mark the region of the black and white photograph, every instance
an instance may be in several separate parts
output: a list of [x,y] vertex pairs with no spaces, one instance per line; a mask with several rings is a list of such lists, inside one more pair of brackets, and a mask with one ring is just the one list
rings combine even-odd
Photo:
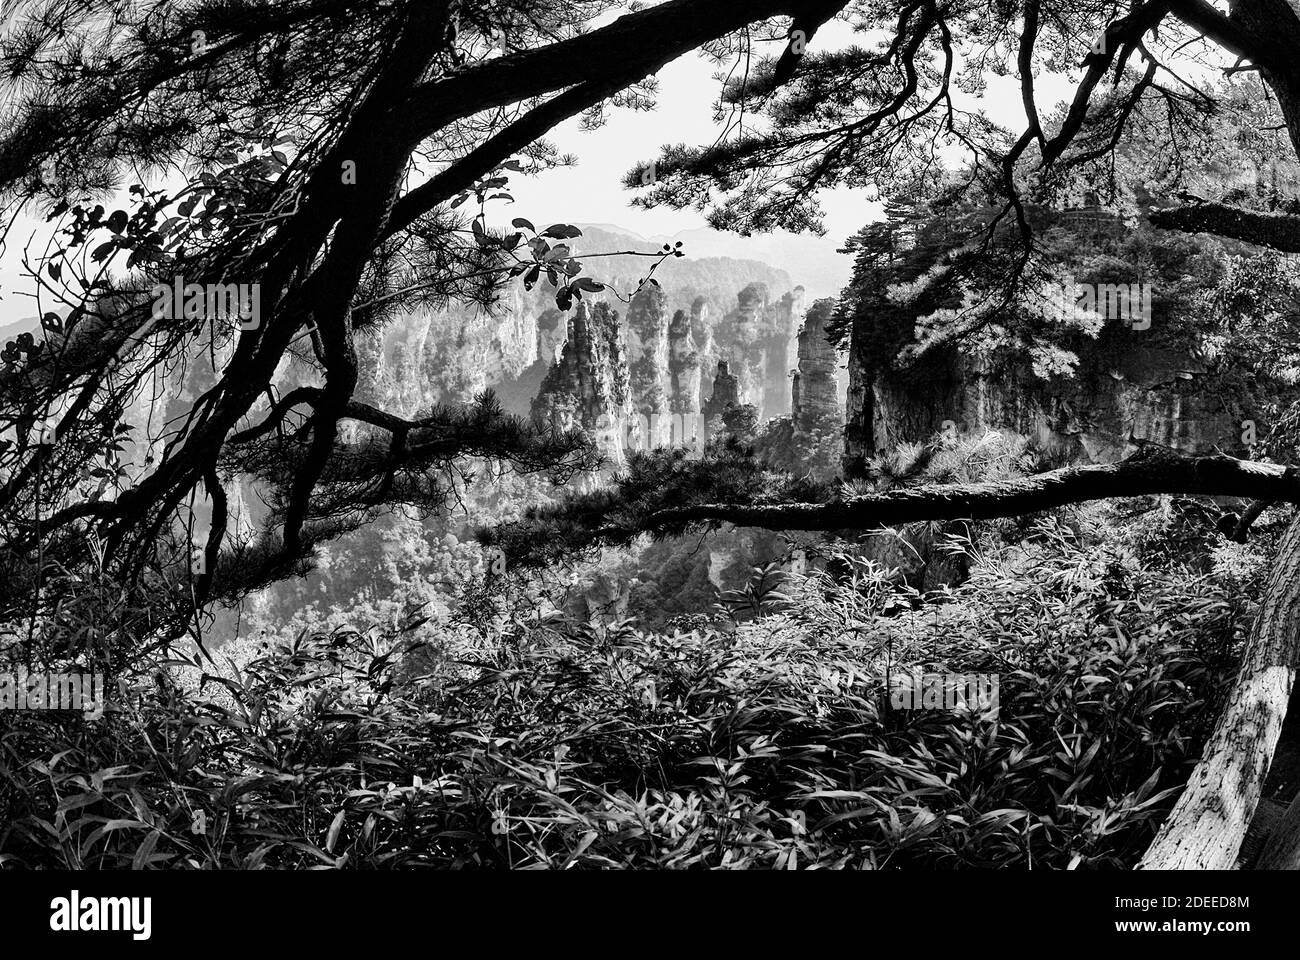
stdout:
[[0,0],[0,877],[36,906],[0,896],[4,926],[87,946],[200,936],[163,898],[203,888],[251,901],[308,889],[375,905],[411,878],[495,875],[498,890],[613,891],[645,871],[681,905],[654,907],[665,926],[692,901],[741,895],[734,871],[785,873],[780,890],[925,897],[928,888],[1052,904],[1086,938],[1170,945],[1192,935],[1223,948],[1268,926],[1265,901],[1300,864],[1300,707],[1290,711],[1300,641],[1300,2],[1286,0]]

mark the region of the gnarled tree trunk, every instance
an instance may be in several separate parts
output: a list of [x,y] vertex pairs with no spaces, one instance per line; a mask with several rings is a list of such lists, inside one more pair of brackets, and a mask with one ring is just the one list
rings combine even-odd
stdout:
[[[1140,863],[1139,869],[1233,869],[1243,840],[1262,793],[1265,780],[1282,728],[1300,656],[1300,631],[1297,622],[1300,611],[1300,515],[1290,525],[1279,547],[1260,609],[1252,629],[1233,690],[1185,790]],[[1293,809],[1267,842],[1259,866],[1281,858],[1296,865],[1297,812]],[[1291,823],[1289,854],[1282,831]]]

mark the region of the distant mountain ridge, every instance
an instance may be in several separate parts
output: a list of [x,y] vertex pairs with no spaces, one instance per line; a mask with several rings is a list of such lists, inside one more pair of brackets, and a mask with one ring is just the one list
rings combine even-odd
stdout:
[[39,317],[31,316],[5,324],[0,324],[0,346],[14,339],[23,332],[35,332],[39,326]]
[[629,229],[608,223],[592,224],[576,223],[588,235],[609,234],[647,245],[650,250],[680,242],[688,260],[722,259],[760,263],[793,276],[806,290],[809,301],[837,296],[850,280],[852,267],[851,257],[837,252],[842,243],[831,238],[780,232],[746,237],[705,228],[699,228],[647,237]]

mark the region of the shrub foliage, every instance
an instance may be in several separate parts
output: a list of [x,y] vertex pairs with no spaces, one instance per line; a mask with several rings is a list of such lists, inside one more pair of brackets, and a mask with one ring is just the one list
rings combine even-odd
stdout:
[[[970,583],[942,595],[920,596],[871,564],[831,549],[800,576],[766,566],[745,590],[722,595],[714,615],[684,618],[662,633],[537,616],[517,591],[490,605],[468,590],[456,621],[429,640],[412,640],[421,624],[265,638],[238,657],[172,659],[121,687],[111,711],[97,723],[53,712],[0,713],[0,861],[28,867],[467,868],[1125,867],[1136,861],[1195,761],[1222,696],[1250,611],[1239,581],[1216,573],[1167,572],[1055,522],[1042,524],[1014,547],[975,549]],[[897,710],[888,705],[886,673],[909,666],[999,674],[998,710]]]

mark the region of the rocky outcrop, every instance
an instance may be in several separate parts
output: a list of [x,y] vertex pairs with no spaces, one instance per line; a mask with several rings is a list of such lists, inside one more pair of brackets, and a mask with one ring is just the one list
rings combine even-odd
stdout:
[[765,312],[765,327],[769,332],[765,352],[764,392],[760,415],[766,420],[791,413],[790,373],[795,355],[796,334],[805,313],[803,286],[798,286],[783,295],[779,300],[769,304]]
[[[803,306],[802,287],[772,301],[765,283],[746,284],[737,297],[737,305],[714,328],[709,299],[701,295],[692,300],[690,312],[679,308],[668,321],[671,294],[654,285],[645,286],[633,297],[620,335],[627,360],[607,347],[595,349],[566,345],[557,366],[566,373],[548,372],[531,409],[534,416],[557,427],[571,424],[603,435],[602,452],[618,463],[629,450],[690,443],[725,430],[747,434],[766,418],[783,415],[791,409],[788,382],[794,335]],[[573,322],[568,339],[601,343],[611,334],[596,332],[597,315],[617,321],[618,314],[599,299],[595,305],[580,303],[582,322]],[[604,400],[585,411],[575,399],[601,380],[626,384],[626,402],[618,401],[617,410]],[[513,393],[509,383],[500,389],[507,401]],[[834,357],[826,368],[833,385]],[[601,367],[626,362],[623,371]],[[598,428],[596,422],[604,414],[609,424]],[[700,421],[712,418],[700,437]],[[545,353],[546,344],[539,340],[539,352]],[[701,390],[709,400],[701,403]]]
[[668,347],[665,296],[660,287],[651,285],[639,291],[633,298],[628,309],[626,330],[629,361],[629,384],[631,407],[636,428],[629,442],[638,449],[650,449],[668,443],[668,405],[664,385],[668,372]]
[[566,340],[569,319],[557,309],[549,309],[537,318],[537,337],[536,360],[515,378],[507,378],[495,384],[493,388],[504,409],[509,412],[525,414],[530,411],[532,401],[538,394],[545,377],[559,357]]
[[581,428],[593,437],[602,453],[615,464],[623,463],[629,420],[629,399],[627,361],[624,354],[618,313],[602,302],[591,307],[581,302],[568,319],[568,335],[559,357],[546,376],[532,405],[532,415],[535,422],[559,430]]
[[702,361],[692,330],[692,322],[684,310],[677,310],[668,328],[668,383],[667,400],[671,424],[681,424],[670,428],[669,444],[681,445],[693,439],[697,417],[701,410],[701,401]]
[[[623,369],[601,368],[615,361],[613,349],[588,352],[575,343],[566,358],[560,349],[574,340],[570,318],[555,308],[553,289],[542,283],[530,291],[510,283],[487,308],[471,305],[421,313],[378,329],[361,343],[359,399],[410,417],[438,402],[467,402],[487,387],[494,390],[505,411],[526,416],[536,414],[548,423],[577,425],[595,431],[600,412],[608,414],[603,447],[620,457],[629,449],[688,443],[698,435],[702,403],[710,397],[719,361],[726,359],[738,385],[737,405],[751,404],[760,420],[783,415],[790,410],[789,377],[794,358],[794,337],[803,308],[802,287],[776,297],[768,291],[790,290],[790,279],[782,271],[754,261],[688,257],[663,262],[654,275],[661,285],[645,284],[630,301],[621,332]],[[615,291],[633,289],[644,277],[645,257],[594,254],[642,247],[636,238],[594,226],[570,245],[575,253],[592,254],[586,265],[591,275],[610,285],[606,292],[584,295],[584,325],[594,319],[596,308],[615,309]],[[611,385],[621,379],[627,385],[627,409],[581,410],[581,391],[600,381]],[[572,382],[563,384],[551,376],[557,360]]]
[[418,312],[365,338],[359,348],[361,369],[359,398],[401,415],[411,416],[437,402],[468,402],[484,390],[522,377],[538,361],[548,367],[553,357],[546,356],[543,331],[552,330],[560,342],[564,336],[563,315],[550,303],[516,285],[504,289],[499,297],[487,307],[456,305],[438,310]]
[[[948,225],[941,217],[921,226],[905,220],[887,238],[890,256],[862,256],[846,301],[854,306],[845,435],[845,469],[855,474],[874,453],[935,436],[999,431],[1021,435],[1053,462],[1114,462],[1133,450],[1130,437],[1187,452],[1219,451],[1245,456],[1268,387],[1243,377],[1241,368],[1209,359],[1216,351],[1197,313],[1190,287],[1201,276],[1208,293],[1217,282],[1208,267],[1180,246],[1166,246],[1161,233],[1096,205],[1086,197],[1084,207],[1060,211],[1037,209],[1035,230],[1051,236],[1062,262],[1047,307],[1029,300],[1016,306],[1022,315],[1003,325],[1001,317],[965,339],[917,351],[920,317],[959,305],[952,292],[921,295],[912,284],[946,241]],[[907,258],[917,229],[925,231],[924,257]],[[1050,302],[1082,304],[1086,323]],[[885,235],[858,235],[868,251]],[[913,290],[897,302],[883,292],[894,288]],[[1040,312],[1047,321],[1040,327],[1021,325]],[[1125,291],[1120,300],[1100,291]]]
[[751,284],[739,292],[737,307],[724,318],[721,334],[723,355],[727,357],[729,370],[736,384],[739,401],[752,404],[760,411],[765,392],[767,332],[763,324],[769,295],[767,287],[761,284]]
[[[623,332],[631,410],[631,437],[623,437],[623,447],[674,443],[674,417],[698,413],[710,393],[719,360],[725,359],[741,383],[741,402],[752,404],[762,420],[789,412],[789,375],[794,357],[794,336],[802,310],[802,289],[775,296],[793,286],[785,272],[762,263],[721,257],[695,258],[665,260],[654,273],[661,286],[647,284],[631,299]],[[360,399],[410,417],[437,402],[466,402],[491,387],[507,412],[528,416],[569,330],[567,318],[555,308],[553,288],[541,283],[528,292],[516,282],[505,286],[490,306],[455,305],[385,325],[362,342]],[[583,295],[589,310],[598,302],[617,308],[616,291],[634,290],[645,275],[645,257],[606,252],[645,249],[644,241],[608,228],[590,227],[569,245],[575,254],[590,255],[584,264],[592,277],[610,285],[606,292]],[[670,344],[669,323],[679,310],[684,315]],[[689,340],[683,335],[682,322],[689,326]]]
[[741,406],[740,385],[737,377],[730,373],[728,360],[719,360],[710,398],[703,406],[702,412],[704,419],[706,441],[724,431],[725,427],[725,418],[728,412]]
[[[566,322],[554,303],[555,288],[544,282],[527,291],[519,281],[505,285],[490,304],[452,304],[438,310],[420,311],[388,324],[359,344],[362,370],[358,398],[409,417],[436,402],[467,402],[487,387],[494,389],[508,411],[527,416],[539,385],[553,360],[549,347],[565,339]],[[756,282],[776,291],[790,288],[791,280],[782,270],[757,261],[722,257],[695,258],[687,249],[687,257],[669,259],[656,270],[655,277],[662,285],[664,327],[676,309],[688,310],[695,322],[696,349],[705,363],[706,389],[717,359],[711,327],[727,308],[736,291]],[[587,274],[619,291],[635,289],[646,272],[644,256],[595,256],[609,251],[654,250],[641,238],[609,228],[589,227],[569,245],[575,254],[594,255],[585,264]],[[611,293],[584,295],[587,299],[619,306]]]
[[751,283],[739,292],[736,307],[725,316],[715,331],[718,357],[727,360],[730,373],[737,381],[740,403],[752,405],[760,421],[789,413],[790,400],[788,383],[791,347],[802,306],[803,288],[799,287],[774,302],[765,283]]
[[692,303],[690,313],[690,329],[695,349],[700,361],[700,392],[698,398],[701,405],[706,401],[711,393],[713,380],[717,367],[717,359],[709,303],[706,297],[698,296]]
[[870,413],[874,450],[864,450],[860,440],[866,430],[849,431],[848,461],[945,432],[1003,431],[1024,436],[1055,460],[1074,462],[1114,462],[1132,450],[1129,436],[1188,452],[1203,452],[1215,449],[1244,456],[1243,423],[1252,419],[1251,407],[1237,391],[1213,377],[1188,349],[1140,342],[1138,333],[1119,330],[1103,334],[1092,350],[1082,356],[1075,377],[1040,380],[1028,368],[994,369],[985,356],[956,350],[942,352],[906,372],[876,373],[869,401],[863,388],[850,392],[849,425]]
[[827,338],[825,324],[831,318],[834,301],[821,299],[809,310],[798,336],[798,367],[793,380],[791,402],[795,433],[807,436],[817,431],[839,431],[843,421],[843,410],[838,400],[838,386],[836,377],[837,351]]

